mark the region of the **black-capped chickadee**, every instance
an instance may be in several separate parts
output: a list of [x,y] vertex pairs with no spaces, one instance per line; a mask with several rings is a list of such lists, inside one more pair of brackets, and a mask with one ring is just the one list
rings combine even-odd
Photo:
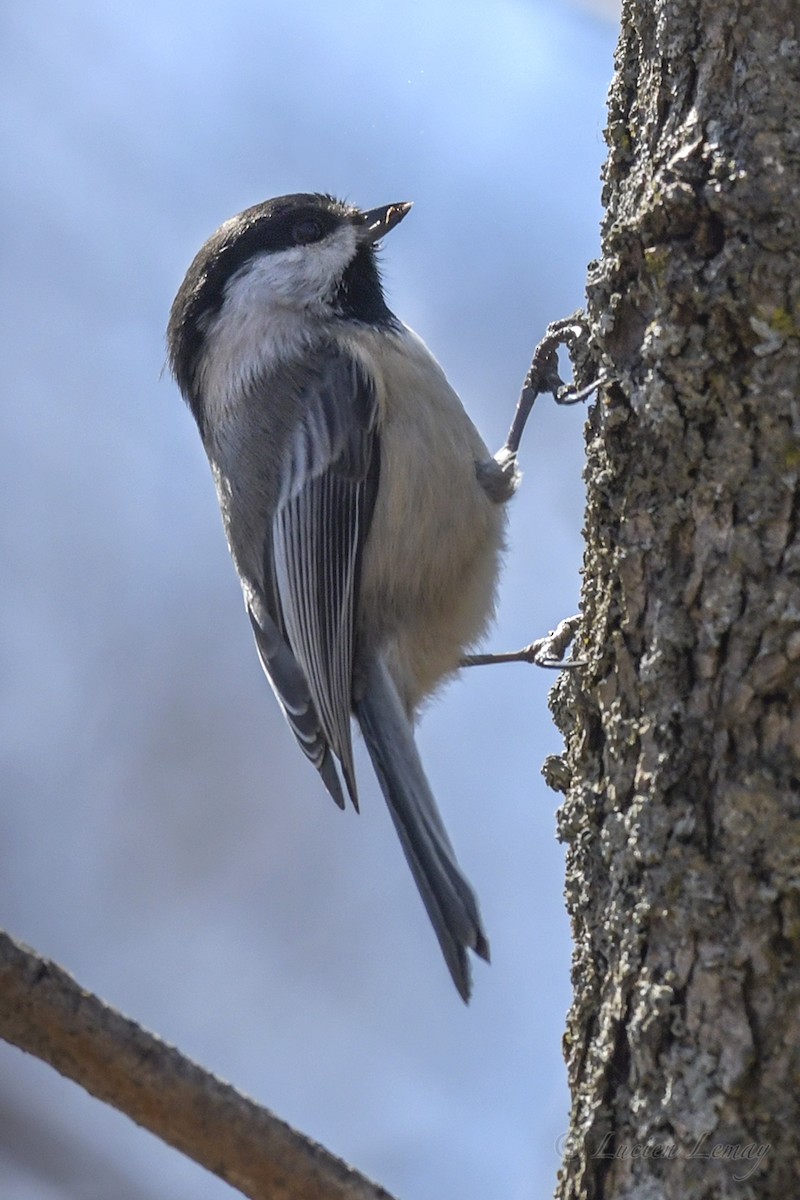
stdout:
[[174,300],[167,333],[170,367],[196,419],[213,472],[229,548],[238,571],[261,662],[293,732],[338,805],[344,807],[343,785],[357,808],[351,733],[351,713],[359,725],[410,866],[457,989],[466,1001],[471,989],[467,947],[488,961],[489,948],[474,894],[459,867],[414,744],[412,722],[422,702],[458,667],[463,655],[483,634],[491,617],[504,534],[504,505],[518,483],[514,455],[491,456],[428,348],[386,306],[376,259],[376,243],[402,220],[412,206],[405,202],[363,211],[323,194],[296,194],[258,204],[223,224],[197,254]]

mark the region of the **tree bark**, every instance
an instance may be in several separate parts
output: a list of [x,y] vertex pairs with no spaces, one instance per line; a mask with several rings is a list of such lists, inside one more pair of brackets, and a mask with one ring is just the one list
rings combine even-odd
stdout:
[[797,484],[800,461],[800,12],[796,0],[626,0],[610,101],[602,257],[589,276],[592,353],[616,378],[595,406],[588,427],[588,495],[582,656],[591,666],[564,674],[552,702],[567,748],[550,779],[567,794],[560,815],[560,834],[568,844],[567,896],[575,933],[575,997],[564,1042],[574,1103],[559,1197],[563,1199],[800,1196],[800,545]]

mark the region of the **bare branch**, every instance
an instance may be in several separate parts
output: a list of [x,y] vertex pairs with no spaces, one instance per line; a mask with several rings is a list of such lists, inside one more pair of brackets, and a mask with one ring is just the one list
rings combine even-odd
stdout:
[[388,1193],[321,1147],[112,1008],[82,988],[63,969],[0,932],[0,1037],[45,1061],[99,1099],[111,1105],[254,1200],[392,1200]]

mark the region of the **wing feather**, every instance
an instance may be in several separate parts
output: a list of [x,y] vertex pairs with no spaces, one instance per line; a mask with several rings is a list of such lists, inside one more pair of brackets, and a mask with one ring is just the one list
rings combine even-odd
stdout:
[[[357,808],[351,729],[352,688],[356,611],[361,557],[374,503],[378,465],[375,388],[372,380],[354,358],[332,348],[316,360],[315,369],[304,376],[297,404],[298,418],[287,441],[280,474],[281,485],[273,520],[266,536],[264,553],[265,597],[270,617],[279,631],[308,691],[304,697],[284,668],[282,679],[275,671],[275,656],[265,655],[258,617],[252,618],[262,659],[287,717],[302,748],[324,775],[331,751],[340,762],[348,792]],[[292,696],[284,694],[288,683]]]
[[307,681],[284,637],[272,619],[264,610],[261,604],[247,606],[261,663],[283,712],[294,733],[301,748],[320,773],[329,792],[340,809],[345,807],[344,797],[329,745],[324,736]]

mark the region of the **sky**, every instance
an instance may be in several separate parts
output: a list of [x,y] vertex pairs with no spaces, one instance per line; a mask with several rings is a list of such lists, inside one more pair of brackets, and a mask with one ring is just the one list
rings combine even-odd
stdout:
[[[539,776],[543,759],[561,748],[546,705],[553,674],[518,665],[465,671],[423,715],[417,741],[459,857],[478,894],[492,945],[492,967],[476,962],[471,1006],[457,999],[364,753],[357,758],[363,813],[339,813],[295,745],[259,668],[198,434],[164,366],[164,330],[171,300],[199,244],[228,216],[271,195],[303,190],[331,191],[365,207],[411,199],[415,209],[384,245],[383,268],[389,305],[429,343],[492,449],[502,445],[531,354],[547,323],[581,306],[586,265],[597,254],[605,94],[611,77],[615,25],[604,8],[538,0],[278,5],[271,0],[204,3],[29,0],[0,14],[0,210],[2,214],[0,473],[0,924],[136,1019],[407,1200],[541,1197],[552,1192],[569,1102],[560,1045],[569,998],[570,945],[553,795]],[[224,1199],[232,1190],[38,1062],[0,1044],[0,1195],[3,1200]],[[576,610],[580,583],[584,412],[540,400],[522,446],[523,486],[514,502],[496,624],[486,648],[517,649]]]

